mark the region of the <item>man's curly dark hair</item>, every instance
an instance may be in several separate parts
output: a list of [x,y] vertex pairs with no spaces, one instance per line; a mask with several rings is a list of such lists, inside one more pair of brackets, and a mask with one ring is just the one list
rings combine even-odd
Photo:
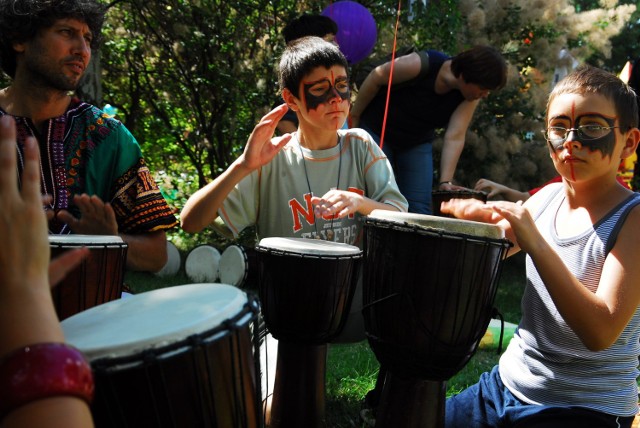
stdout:
[[101,39],[101,31],[106,11],[106,6],[94,0],[0,0],[0,65],[5,73],[14,79],[16,68],[16,53],[12,45],[17,42],[24,42],[32,39],[40,29],[51,27],[57,20],[70,18],[77,19],[87,24],[93,36],[91,44],[92,51],[98,49]]

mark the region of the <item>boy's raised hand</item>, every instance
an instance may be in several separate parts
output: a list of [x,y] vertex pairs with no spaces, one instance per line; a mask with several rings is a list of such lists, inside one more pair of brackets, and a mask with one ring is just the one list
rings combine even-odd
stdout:
[[280,137],[274,137],[276,126],[288,109],[287,104],[282,104],[266,114],[254,128],[249,138],[243,154],[243,165],[250,170],[256,169],[270,162],[275,156],[289,141],[292,137],[292,134],[286,134]]

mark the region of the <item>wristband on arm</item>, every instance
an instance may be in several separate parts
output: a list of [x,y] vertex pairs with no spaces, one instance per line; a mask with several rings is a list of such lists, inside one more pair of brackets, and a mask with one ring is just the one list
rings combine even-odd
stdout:
[[27,346],[12,352],[0,360],[0,420],[14,410],[22,406],[41,399],[59,396],[75,396],[90,404],[93,398],[94,390],[94,384],[91,368],[84,356],[78,349],[63,343],[42,343]]

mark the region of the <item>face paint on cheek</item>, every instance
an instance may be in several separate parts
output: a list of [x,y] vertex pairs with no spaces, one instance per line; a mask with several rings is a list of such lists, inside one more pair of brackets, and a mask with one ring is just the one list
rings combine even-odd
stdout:
[[613,130],[609,134],[597,139],[581,141],[581,144],[592,152],[596,151],[598,150],[602,152],[603,156],[612,156],[616,141],[616,136]]
[[551,141],[547,141],[548,144],[551,151],[554,153],[563,149],[564,142],[562,141],[557,142],[559,143],[554,143]]
[[312,110],[317,109],[321,104],[328,103],[332,98],[338,97],[342,100],[346,100],[350,99],[350,90],[348,89],[343,92],[338,91],[334,86],[330,86],[323,94],[319,95],[314,95],[309,91],[315,84],[303,84],[303,88],[306,102],[307,109]]

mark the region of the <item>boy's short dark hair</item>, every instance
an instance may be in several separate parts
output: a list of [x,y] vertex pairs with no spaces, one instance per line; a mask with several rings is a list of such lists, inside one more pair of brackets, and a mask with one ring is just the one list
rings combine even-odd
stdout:
[[324,67],[328,69],[335,65],[343,66],[348,74],[348,64],[345,57],[337,46],[318,37],[312,36],[297,39],[286,47],[281,57],[279,68],[279,78],[280,90],[287,89],[295,96],[299,98],[299,86],[303,77],[319,67]]
[[492,90],[500,89],[505,86],[507,77],[507,67],[505,59],[497,49],[489,46],[475,46],[470,49],[464,51],[452,58],[451,69],[454,75],[458,77],[462,74],[465,82],[478,85],[483,89]]
[[86,23],[92,33],[93,38],[90,47],[95,50],[100,46],[101,31],[106,11],[106,7],[95,0],[0,0],[0,64],[2,68],[11,78],[15,78],[16,64],[16,53],[13,48],[13,44],[17,42],[23,42],[33,39],[39,30],[51,27],[57,20],[70,18],[77,19]]
[[581,95],[592,94],[600,94],[612,102],[619,118],[619,125],[622,131],[625,132],[634,127],[638,127],[638,106],[635,93],[631,87],[625,83],[615,75],[599,68],[587,65],[582,65],[577,68],[558,83],[553,89],[549,97],[547,105],[547,112],[552,102],[558,95],[565,94],[577,94]]
[[337,35],[338,29],[336,22],[324,15],[305,14],[293,20],[285,26],[282,33],[286,44],[288,44],[294,40],[307,36],[316,36],[322,38],[329,34]]

